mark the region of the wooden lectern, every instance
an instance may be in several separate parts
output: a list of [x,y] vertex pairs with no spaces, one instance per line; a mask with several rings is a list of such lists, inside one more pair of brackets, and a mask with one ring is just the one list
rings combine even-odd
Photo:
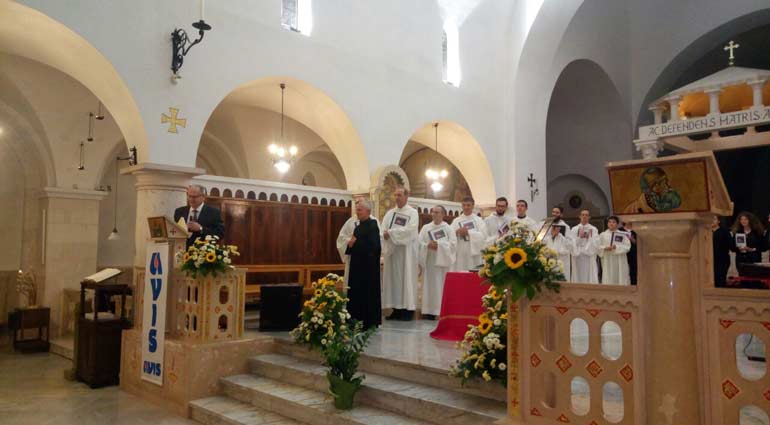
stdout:
[[702,290],[713,286],[713,256],[711,223],[714,215],[731,215],[733,207],[712,152],[700,152],[652,159],[608,163],[608,168],[611,186],[613,211],[632,223],[638,235],[638,287],[641,294],[643,340],[646,344],[644,362],[646,366],[644,374],[645,414],[647,424],[670,424],[671,413],[660,407],[676,399],[675,422],[679,425],[698,425],[704,423],[704,372],[698,348],[699,341],[696,320],[701,309]]

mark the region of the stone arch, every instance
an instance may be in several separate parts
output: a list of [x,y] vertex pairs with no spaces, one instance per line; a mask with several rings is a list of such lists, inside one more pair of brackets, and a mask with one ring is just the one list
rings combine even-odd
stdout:
[[[439,153],[455,166],[466,180],[475,199],[478,204],[493,204],[496,197],[496,192],[494,178],[489,162],[479,143],[468,130],[456,122],[445,120],[440,120],[438,130]],[[409,140],[425,146],[431,149],[435,149],[435,136],[434,121],[424,125],[413,134]]]
[[68,75],[90,90],[104,105],[114,119],[124,137],[127,147],[137,146],[140,162],[149,159],[149,143],[143,122],[138,108],[128,88],[112,65],[93,45],[61,23],[36,10],[15,2],[1,2],[0,7],[0,52],[19,56],[45,64]]
[[[577,218],[581,209],[589,209],[593,217],[601,217],[611,214],[610,204],[608,198],[603,190],[596,182],[585,176],[580,174],[563,174],[553,179],[548,182],[549,191],[547,195],[548,205],[550,206],[561,205],[564,209],[564,214],[566,218]],[[579,202],[574,201],[575,197],[579,198]]]
[[349,117],[329,95],[305,81],[286,76],[280,77],[273,76],[260,78],[241,84],[229,92],[212,111],[209,117],[209,123],[217,109],[226,105],[248,106],[261,108],[276,113],[281,113],[281,96],[280,83],[286,83],[285,116],[301,124],[319,136],[336,158],[342,169],[348,191],[364,191],[368,189],[369,177],[368,162],[363,144]]
[[628,115],[624,113],[623,105],[619,92],[605,70],[595,62],[587,59],[580,59],[569,63],[562,71],[555,84],[549,104],[546,122],[546,169],[547,181],[553,181],[557,176],[567,174],[583,174],[593,181],[597,183],[606,196],[610,193],[608,177],[604,165],[609,161],[630,158],[632,154],[631,143],[632,128]]

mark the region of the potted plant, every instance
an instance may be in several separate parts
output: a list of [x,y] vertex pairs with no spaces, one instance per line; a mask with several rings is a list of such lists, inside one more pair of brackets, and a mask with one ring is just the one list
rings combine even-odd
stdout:
[[371,328],[363,332],[361,322],[355,322],[355,324],[338,331],[329,340],[322,350],[324,358],[324,363],[328,368],[327,377],[330,386],[329,391],[334,397],[334,404],[337,409],[348,410],[352,408],[355,395],[364,380],[365,375],[357,375],[359,357],[365,348],[371,336],[376,332],[376,328]]

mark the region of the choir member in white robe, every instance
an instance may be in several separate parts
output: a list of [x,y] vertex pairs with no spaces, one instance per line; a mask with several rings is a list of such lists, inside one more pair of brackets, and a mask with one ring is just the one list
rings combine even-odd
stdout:
[[[360,221],[356,215],[347,220],[339,232],[336,242],[336,246],[341,259],[345,265],[344,280],[344,284],[347,289],[348,284],[349,268],[350,255],[346,254],[348,247],[348,242],[352,239],[354,231]],[[356,209],[359,209],[359,203],[364,199],[360,198],[356,200]],[[371,217],[375,222],[379,223],[375,217]]]
[[598,237],[599,233],[597,228],[589,223],[590,218],[590,214],[588,210],[582,210],[580,214],[580,223],[571,229],[568,235],[572,240],[574,247],[571,259],[571,281],[579,283],[599,283],[598,274],[597,256],[598,250]]
[[631,247],[630,241],[624,232],[618,231],[619,218],[610,215],[607,222],[608,229],[600,234],[598,243],[602,266],[602,284],[630,285],[629,266],[628,268],[627,254]]
[[446,211],[443,206],[434,206],[431,211],[433,221],[424,225],[419,233],[419,268],[423,279],[421,308],[424,318],[434,320],[440,312],[442,300],[445,276],[455,261],[457,242],[455,234],[447,223],[443,221]]
[[536,236],[539,231],[541,226],[538,226],[538,222],[527,215],[528,203],[524,200],[518,200],[516,203],[516,217],[514,217],[512,221],[522,223],[528,226]]
[[570,282],[571,256],[574,249],[574,246],[571,238],[564,236],[561,232],[560,225],[552,225],[547,235],[543,239],[543,241],[547,247],[552,249],[557,252],[558,258],[562,264],[562,272],[565,277],[563,281]]
[[455,218],[450,226],[456,236],[457,242],[457,250],[456,259],[451,268],[452,271],[467,271],[476,267],[482,264],[481,250],[487,246],[487,240],[488,236],[484,220],[473,212],[475,201],[470,197],[466,197],[462,202],[463,214]]
[[393,313],[385,318],[388,320],[412,320],[417,303],[418,255],[418,234],[419,218],[417,210],[407,205],[408,191],[404,188],[398,188],[395,192],[396,207],[386,213],[380,226],[382,235],[383,271],[383,286],[382,309],[393,308]]
[[501,197],[496,200],[495,212],[484,219],[484,221],[487,233],[487,246],[491,245],[501,236],[508,231],[513,217],[507,214],[508,208],[508,202],[505,197]]
[[[570,230],[570,226],[564,221],[562,217],[563,213],[563,208],[557,205],[552,208],[551,216],[553,219],[553,224],[560,226],[560,230],[562,235],[567,236]],[[537,227],[540,228],[545,224],[545,220],[538,223]]]

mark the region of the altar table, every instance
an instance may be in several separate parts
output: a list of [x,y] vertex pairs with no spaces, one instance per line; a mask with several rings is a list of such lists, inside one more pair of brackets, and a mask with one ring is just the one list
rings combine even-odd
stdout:
[[482,284],[483,279],[474,272],[450,272],[446,274],[438,325],[435,330],[431,332],[430,336],[436,339],[455,341],[462,340],[469,325],[477,324],[479,315],[484,312],[481,297],[487,293],[490,284]]

